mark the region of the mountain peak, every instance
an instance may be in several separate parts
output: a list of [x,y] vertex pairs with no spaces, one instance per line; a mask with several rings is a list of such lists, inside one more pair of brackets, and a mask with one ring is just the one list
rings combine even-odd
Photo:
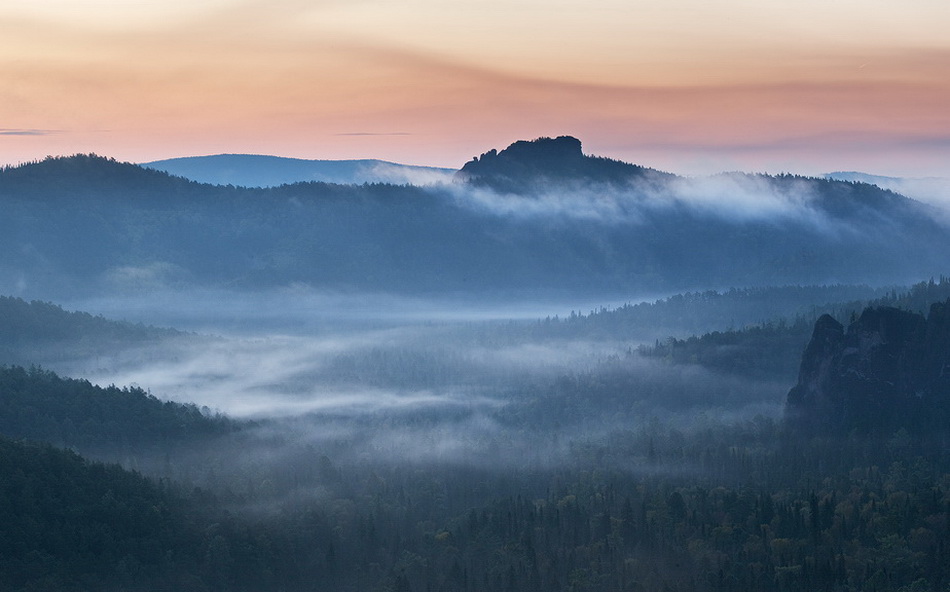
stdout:
[[494,151],[489,152],[496,158],[508,159],[526,164],[537,162],[568,161],[580,162],[583,158],[581,141],[571,136],[559,136],[555,138],[544,137],[529,141],[521,140],[511,144],[498,155],[494,155]]
[[474,158],[463,166],[459,173],[459,177],[470,184],[489,187],[499,192],[516,193],[525,193],[540,189],[546,182],[568,180],[583,183],[623,184],[636,177],[642,176],[647,169],[639,166],[605,158],[583,155],[581,140],[571,136],[559,136],[554,138],[543,137],[528,141],[516,141],[500,152],[494,149]]

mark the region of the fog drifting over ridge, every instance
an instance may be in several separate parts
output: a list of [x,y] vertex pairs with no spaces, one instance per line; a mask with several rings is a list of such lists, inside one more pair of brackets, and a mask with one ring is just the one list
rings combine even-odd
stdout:
[[497,192],[489,188],[473,186],[459,182],[440,185],[450,192],[457,204],[503,217],[560,219],[565,221],[584,220],[607,224],[649,224],[650,215],[675,210],[701,217],[709,217],[736,224],[762,222],[779,224],[792,223],[813,228],[827,235],[854,230],[846,220],[834,219],[820,208],[819,178],[796,177],[779,183],[773,176],[741,173],[724,173],[701,177],[659,176],[648,172],[641,178],[632,178],[622,185],[578,181],[539,183],[537,190],[524,195]]
[[[415,186],[447,191],[458,204],[492,212],[498,215],[520,217],[543,216],[617,223],[643,223],[645,211],[667,208],[682,208],[736,222],[759,220],[797,220],[819,224],[825,216],[813,207],[817,199],[816,184],[822,177],[798,177],[789,182],[778,183],[773,175],[729,172],[697,176],[679,176],[648,169],[643,177],[631,177],[625,185],[593,182],[567,181],[537,182],[537,188],[526,199],[468,184],[460,179],[456,171],[437,167],[413,166],[374,160],[315,161],[265,156],[236,155],[168,159],[166,167],[180,161],[179,168],[168,171],[204,182],[219,182],[234,174],[243,161],[227,164],[229,159],[246,159],[248,163],[240,173],[243,185],[250,187],[273,187],[283,183],[322,181],[347,184],[378,183]],[[867,182],[928,204],[944,208],[950,207],[950,181],[942,178],[910,179],[877,176],[860,173],[830,173],[824,179]],[[263,162],[282,170],[283,180],[277,184]],[[338,168],[345,172],[312,173],[306,165],[324,167],[328,172]]]

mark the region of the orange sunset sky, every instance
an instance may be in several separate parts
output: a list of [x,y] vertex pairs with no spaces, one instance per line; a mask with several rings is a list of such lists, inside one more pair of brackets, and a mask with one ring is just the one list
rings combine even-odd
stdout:
[[52,155],[92,152],[134,162],[211,153],[253,153],[321,159],[378,158],[406,163],[458,167],[473,156],[519,139],[568,134],[581,138],[585,151],[688,175],[735,170],[817,174],[839,169],[908,176],[950,176],[950,3],[946,0],[719,0],[545,0],[161,0],[7,0],[0,5],[0,164],[13,164]]

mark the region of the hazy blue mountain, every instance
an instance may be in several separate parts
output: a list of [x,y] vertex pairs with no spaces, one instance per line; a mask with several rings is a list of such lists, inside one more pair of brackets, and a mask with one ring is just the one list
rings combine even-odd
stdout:
[[423,184],[453,174],[453,170],[434,167],[404,165],[380,160],[369,159],[353,160],[312,160],[260,155],[232,154],[175,158],[144,163],[143,166],[202,183],[248,187],[272,187],[300,182],[321,182],[343,184],[383,183],[402,184],[406,183]]
[[883,188],[890,188],[889,185],[899,183],[905,179],[897,177],[875,175],[854,171],[840,171],[825,174],[824,178],[832,180],[873,184]]
[[919,201],[945,207],[950,206],[950,178],[940,177],[911,178],[874,175],[858,172],[833,172],[823,176],[828,179],[851,182],[872,184],[882,188],[896,192]]
[[321,289],[413,294],[550,293],[602,295],[652,294],[727,286],[849,283],[904,284],[944,273],[950,264],[950,253],[933,245],[948,244],[950,231],[929,206],[871,185],[802,177],[731,174],[697,179],[679,177],[620,162],[582,155],[578,140],[561,138],[520,143],[465,167],[456,182],[431,186],[299,183],[271,188],[243,188],[202,184],[150,169],[90,155],[51,159],[0,171],[0,199],[5,215],[0,221],[0,293],[61,300],[81,293],[144,292],[191,287],[255,289],[301,284]]

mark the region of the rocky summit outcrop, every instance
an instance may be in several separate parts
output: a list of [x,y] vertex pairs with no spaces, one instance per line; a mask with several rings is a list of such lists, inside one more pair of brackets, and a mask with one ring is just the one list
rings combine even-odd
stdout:
[[573,185],[603,184],[622,185],[645,175],[652,177],[674,177],[670,174],[615,160],[583,154],[581,141],[571,136],[561,136],[554,138],[544,137],[529,141],[517,141],[499,152],[493,149],[466,163],[458,173],[458,178],[472,185],[487,187],[499,192],[520,194],[552,189],[550,183],[560,184],[568,181]]
[[847,328],[827,314],[817,320],[812,337],[803,354],[798,383],[787,393],[786,418],[795,428],[817,431],[831,431],[886,435],[902,428],[912,432],[930,432],[950,429],[950,301],[931,305],[928,316],[888,307],[868,308]]

